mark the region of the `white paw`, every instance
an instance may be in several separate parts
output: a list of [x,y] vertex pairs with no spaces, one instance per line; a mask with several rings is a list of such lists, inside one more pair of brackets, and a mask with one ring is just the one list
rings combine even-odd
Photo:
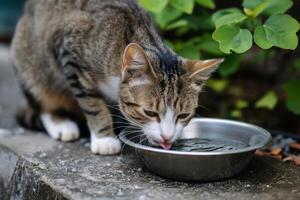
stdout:
[[121,143],[118,138],[108,137],[97,138],[97,137],[92,135],[91,142],[91,150],[94,154],[107,155],[112,155],[117,154],[120,152],[121,148]]
[[70,120],[66,119],[61,121],[57,121],[53,120],[50,114],[45,113],[41,115],[41,119],[46,130],[51,137],[57,140],[60,140],[65,142],[70,141],[72,141],[78,139],[80,135],[79,129],[76,123]]

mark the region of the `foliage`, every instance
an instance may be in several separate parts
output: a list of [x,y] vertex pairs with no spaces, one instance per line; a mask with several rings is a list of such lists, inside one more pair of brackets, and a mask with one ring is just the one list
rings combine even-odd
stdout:
[[238,86],[232,86],[229,77],[234,75],[239,72],[241,62],[254,47],[257,59],[250,61],[255,65],[263,59],[272,59],[280,49],[295,50],[298,44],[298,40],[297,33],[300,27],[299,22],[290,15],[286,13],[293,5],[293,0],[240,0],[236,7],[223,8],[219,8],[221,3],[216,4],[215,0],[139,0],[140,4],[151,13],[158,25],[167,37],[166,43],[183,57],[194,59],[217,57],[225,57],[225,62],[221,64],[218,73],[220,77],[208,81],[207,85],[218,93],[222,94],[231,95],[235,99],[230,111],[229,116],[237,118],[241,117],[244,109],[250,107],[258,109],[262,109],[266,108],[272,110],[280,101],[284,101],[288,109],[292,112],[300,115],[300,82],[297,75],[300,68],[300,58],[292,61],[289,64],[291,74],[290,78],[296,80],[285,80],[283,87],[278,87],[270,88],[257,96],[256,102],[241,98],[230,91],[237,91]]
[[299,93],[300,87],[300,80],[288,80],[283,86],[284,89],[287,95],[287,105],[288,109],[297,114],[300,114],[300,91]]
[[255,106],[258,108],[264,108],[273,109],[275,106],[278,100],[276,95],[274,91],[270,91],[267,93],[256,102]]

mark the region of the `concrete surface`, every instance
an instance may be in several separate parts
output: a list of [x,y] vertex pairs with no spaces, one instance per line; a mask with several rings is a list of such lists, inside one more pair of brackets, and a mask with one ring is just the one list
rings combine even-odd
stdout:
[[284,163],[270,158],[263,158],[255,157],[246,170],[236,177],[225,181],[205,183],[191,183],[174,181],[162,178],[153,174],[146,169],[136,157],[134,152],[125,149],[120,156],[100,156],[92,155],[89,149],[89,141],[85,138],[73,143],[63,143],[55,141],[42,133],[34,133],[18,128],[13,119],[14,111],[25,102],[19,91],[11,69],[7,52],[7,48],[0,47],[0,174],[0,199],[76,199],[80,200],[87,199],[98,199],[102,200],[109,199],[139,200],[154,199],[164,200],[171,199],[247,199],[256,199],[273,200],[280,199],[289,200],[300,199],[300,168],[288,163]]

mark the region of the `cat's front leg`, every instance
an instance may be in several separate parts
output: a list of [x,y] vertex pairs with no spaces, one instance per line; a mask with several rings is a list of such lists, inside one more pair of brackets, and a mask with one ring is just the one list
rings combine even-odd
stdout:
[[88,75],[84,73],[82,69],[78,70],[78,66],[75,67],[71,64],[67,64],[64,68],[65,75],[71,87],[73,93],[86,117],[89,129],[91,133],[91,151],[96,154],[107,155],[111,155],[119,153],[121,149],[121,144],[119,140],[115,135],[113,131],[113,124],[112,117],[108,108],[105,102],[101,97],[97,91],[92,88],[95,88],[93,82]]
[[91,98],[86,98],[80,101],[85,101],[83,108],[83,112],[85,113],[91,133],[91,151],[96,154],[106,155],[110,155],[119,153],[121,149],[121,144],[119,140],[115,135],[113,131],[113,126],[112,117],[105,103],[102,99],[89,97]]

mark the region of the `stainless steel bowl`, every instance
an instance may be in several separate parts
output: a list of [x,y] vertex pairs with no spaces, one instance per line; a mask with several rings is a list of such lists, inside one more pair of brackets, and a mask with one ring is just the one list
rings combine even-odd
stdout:
[[181,138],[221,139],[237,141],[241,142],[247,145],[247,147],[236,150],[230,150],[218,152],[186,152],[170,150],[166,150],[158,148],[146,146],[138,143],[138,137],[134,137],[141,133],[134,133],[128,134],[129,129],[125,129],[119,136],[122,142],[134,148],[141,159],[148,168],[155,173],[163,177],[179,180],[190,181],[211,181],[225,179],[238,174],[246,167],[254,154],[254,151],[262,147],[268,143],[271,137],[269,132],[257,126],[245,123],[235,121],[209,118],[194,118],[184,130]]

